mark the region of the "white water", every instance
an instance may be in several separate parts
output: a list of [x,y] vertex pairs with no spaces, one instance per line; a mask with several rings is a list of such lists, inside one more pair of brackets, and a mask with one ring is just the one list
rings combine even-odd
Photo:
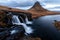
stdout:
[[17,15],[13,15],[12,19],[12,23],[15,24],[19,25],[21,23]]
[[29,19],[27,17],[25,18],[26,24],[32,24],[32,22],[27,20]]
[[19,31],[17,30],[13,30],[9,32],[11,32],[11,34],[13,34],[17,32]]
[[[18,17],[19,16],[13,15],[12,19],[12,23],[18,25],[22,25],[23,26],[25,30],[25,34],[28,33],[29,34],[33,32],[33,29],[32,28],[27,26],[25,23],[21,23]],[[26,17],[26,22],[29,22],[27,18]]]

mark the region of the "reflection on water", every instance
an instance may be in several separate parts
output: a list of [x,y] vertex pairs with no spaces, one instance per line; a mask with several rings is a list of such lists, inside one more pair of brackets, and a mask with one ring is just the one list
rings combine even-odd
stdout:
[[60,21],[60,15],[50,15],[41,17],[43,19],[51,20],[55,20]]
[[[56,21],[60,21],[60,15],[47,15],[47,16],[43,16],[37,19],[36,23],[39,25],[41,25],[42,27],[52,27],[52,26],[55,27],[54,23],[55,23],[55,19]],[[37,23],[38,22],[38,23]]]

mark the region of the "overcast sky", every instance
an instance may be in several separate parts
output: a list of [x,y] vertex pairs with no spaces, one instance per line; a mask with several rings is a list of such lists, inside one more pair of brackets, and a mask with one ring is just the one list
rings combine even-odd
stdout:
[[42,7],[44,7],[46,9],[54,11],[60,11],[60,0],[0,0],[0,5],[12,7],[25,10],[29,9],[33,6],[36,1],[39,1],[41,3]]

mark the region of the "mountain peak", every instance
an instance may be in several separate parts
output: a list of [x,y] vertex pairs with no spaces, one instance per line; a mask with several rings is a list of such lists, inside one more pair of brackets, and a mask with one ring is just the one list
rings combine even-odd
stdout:
[[47,10],[43,8],[38,1],[34,4],[34,6],[29,10],[33,9],[39,11],[45,11]]

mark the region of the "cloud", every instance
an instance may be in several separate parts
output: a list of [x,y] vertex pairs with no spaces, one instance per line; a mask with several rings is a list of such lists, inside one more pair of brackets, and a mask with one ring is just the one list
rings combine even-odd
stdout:
[[30,6],[34,4],[35,2],[35,0],[29,0],[31,1],[27,0],[23,0],[25,1],[20,0],[16,1],[18,0],[2,0],[1,2],[0,0],[0,5],[12,6],[17,6],[24,7],[22,6],[26,7],[24,6]]
[[60,11],[60,4],[47,4],[43,6],[44,8],[49,10],[52,11]]
[[59,6],[60,6],[60,4],[47,4],[43,7],[48,8],[53,8]]
[[0,3],[4,3],[11,2],[11,0],[0,0]]
[[24,9],[28,9],[33,6],[36,1],[37,0],[22,0],[24,1],[20,0],[0,0],[0,5],[11,7],[16,8],[17,8],[21,9],[19,8]]
[[56,4],[60,4],[60,0],[44,0],[45,3]]
[[[53,10],[56,10],[56,8],[57,7],[59,7],[57,10],[59,10],[60,10],[60,4],[60,0],[0,0],[0,5],[12,7],[20,9],[28,9],[32,7],[36,1],[39,1],[42,6],[46,9]],[[54,9],[54,8],[55,8],[55,9]]]
[[41,2],[40,2],[42,6],[46,9],[50,10],[51,11],[60,11],[60,0],[45,0]]
[[36,0],[40,2],[45,1],[43,0]]
[[27,7],[12,7],[15,8],[25,10],[27,10],[31,8],[33,6],[29,6]]

